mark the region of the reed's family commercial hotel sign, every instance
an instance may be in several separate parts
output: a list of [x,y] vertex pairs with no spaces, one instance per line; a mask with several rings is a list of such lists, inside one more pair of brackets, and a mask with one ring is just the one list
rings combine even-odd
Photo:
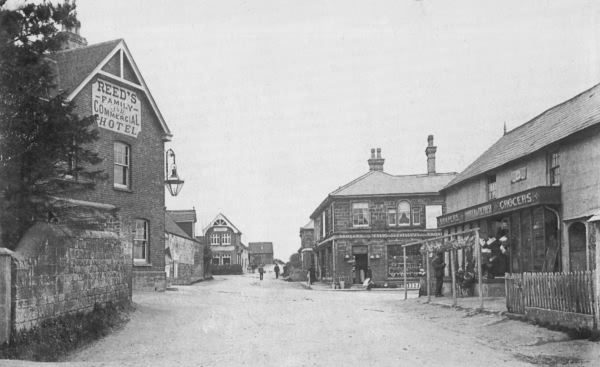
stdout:
[[92,109],[99,127],[130,136],[136,137],[141,130],[141,105],[140,100],[135,92],[103,80],[98,79],[92,86]]

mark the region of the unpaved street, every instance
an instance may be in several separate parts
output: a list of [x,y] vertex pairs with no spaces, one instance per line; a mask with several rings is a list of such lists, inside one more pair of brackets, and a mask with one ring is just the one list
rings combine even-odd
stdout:
[[507,320],[497,315],[470,315],[466,312],[423,304],[421,300],[402,300],[403,292],[347,292],[306,290],[298,284],[275,280],[273,273],[268,273],[261,284],[256,274],[241,276],[217,276],[214,281],[205,282],[162,293],[134,293],[137,310],[125,328],[71,356],[62,365],[123,366],[336,366],[470,366],[597,365],[599,344],[587,341],[569,341],[566,335],[516,321]]

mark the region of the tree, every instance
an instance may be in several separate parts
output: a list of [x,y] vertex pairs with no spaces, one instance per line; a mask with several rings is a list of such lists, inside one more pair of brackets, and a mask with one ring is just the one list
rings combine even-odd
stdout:
[[299,253],[294,253],[290,256],[289,261],[290,265],[293,267],[298,269],[302,267],[302,265],[300,255]]
[[45,56],[60,49],[66,37],[56,29],[60,24],[68,28],[79,26],[76,16],[75,3],[67,0],[61,4],[55,5],[45,2],[38,4],[26,4],[10,10],[5,0],[0,0],[0,230],[2,234],[2,244],[10,248],[14,247],[25,230],[36,220],[47,216],[49,200],[74,191],[93,189],[97,179],[105,178],[101,170],[93,169],[102,159],[90,148],[98,138],[98,131],[93,129],[94,121],[92,116],[81,118],[74,112],[75,104],[67,99],[66,91],[57,90],[51,62]]

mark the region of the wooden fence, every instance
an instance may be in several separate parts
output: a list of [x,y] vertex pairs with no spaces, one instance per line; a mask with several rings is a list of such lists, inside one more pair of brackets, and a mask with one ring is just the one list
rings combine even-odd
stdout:
[[591,315],[595,314],[594,301],[594,286],[595,272],[585,272],[559,273],[539,273],[505,274],[507,311],[524,315],[526,307],[533,307],[545,309]]

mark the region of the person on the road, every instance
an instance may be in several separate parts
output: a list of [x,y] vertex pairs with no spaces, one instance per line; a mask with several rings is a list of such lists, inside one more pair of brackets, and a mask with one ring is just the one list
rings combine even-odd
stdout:
[[444,261],[444,252],[438,252],[436,256],[432,262],[432,265],[434,269],[434,273],[436,280],[436,286],[435,297],[442,297],[443,295],[442,291],[443,283],[444,269],[446,265]]
[[370,291],[373,285],[372,275],[372,271],[370,267],[367,267],[366,276],[365,282],[367,283],[367,290]]
[[262,282],[263,278],[263,273],[265,272],[263,267],[262,264],[261,264],[258,269],[260,275],[260,279]]
[[275,276],[276,274],[276,279],[278,279],[279,275],[280,269],[277,263],[274,268]]
[[315,281],[315,269],[314,264],[311,264],[310,268],[309,269],[309,275],[310,281],[309,279],[310,284],[313,284]]

